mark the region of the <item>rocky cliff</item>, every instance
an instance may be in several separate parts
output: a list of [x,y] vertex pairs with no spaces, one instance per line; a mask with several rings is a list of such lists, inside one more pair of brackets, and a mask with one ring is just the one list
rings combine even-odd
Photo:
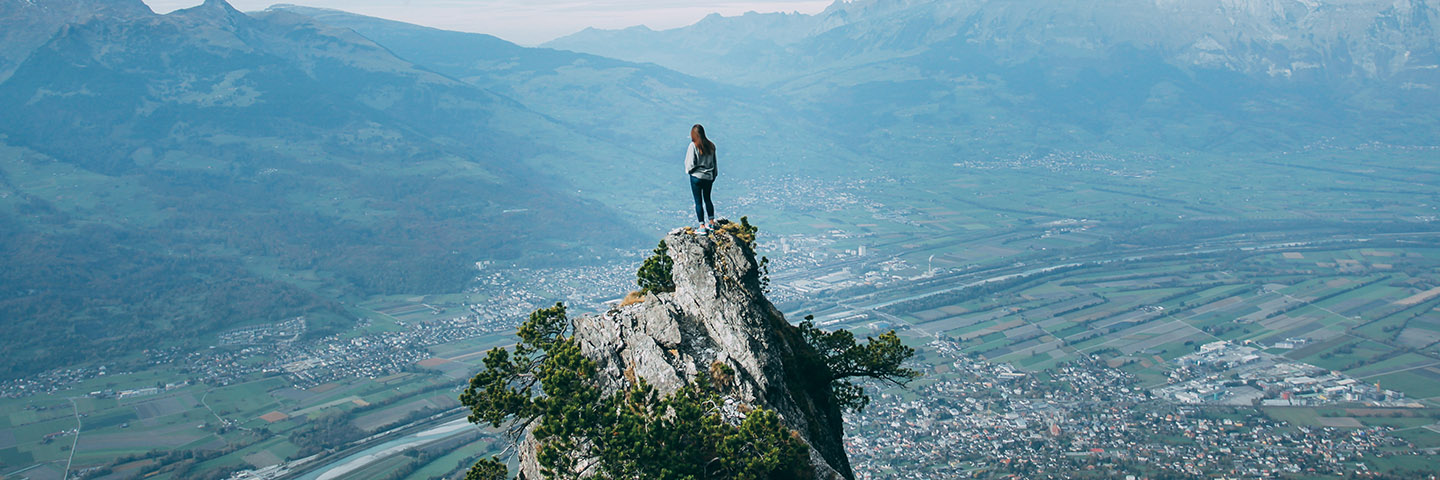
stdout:
[[[597,363],[601,387],[613,392],[643,379],[663,394],[673,392],[706,372],[723,370],[718,365],[728,366],[733,373],[723,411],[735,417],[755,406],[777,411],[784,423],[808,444],[817,479],[853,479],[853,474],[842,444],[842,414],[831,395],[829,374],[817,354],[804,340],[762,293],[760,268],[748,243],[722,230],[706,236],[677,230],[664,238],[673,262],[674,292],[650,292],[639,302],[598,315],[575,318],[573,336],[585,355]],[[521,448],[521,471],[526,478],[544,478],[539,474],[533,438],[527,437]]]

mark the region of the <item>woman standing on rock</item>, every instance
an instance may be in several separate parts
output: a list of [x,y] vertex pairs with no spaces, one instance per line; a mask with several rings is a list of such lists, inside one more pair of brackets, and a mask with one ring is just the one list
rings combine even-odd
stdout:
[[691,189],[698,221],[700,225],[697,231],[702,234],[707,233],[709,229],[716,227],[714,208],[711,198],[711,192],[714,180],[717,174],[715,145],[707,137],[703,126],[699,124],[694,124],[690,132],[691,140],[687,149],[685,164],[689,177]]

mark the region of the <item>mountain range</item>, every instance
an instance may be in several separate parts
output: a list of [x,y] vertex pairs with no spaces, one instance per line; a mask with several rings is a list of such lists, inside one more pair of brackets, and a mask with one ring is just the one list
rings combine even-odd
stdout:
[[1219,156],[1297,148],[1321,140],[1432,145],[1437,139],[1436,1],[1165,0],[1094,3],[902,0],[839,1],[819,14],[713,15],[679,30],[587,30],[531,49],[488,35],[445,31],[336,11],[284,5],[244,14],[221,0],[159,16],[138,0],[0,0],[0,206],[0,315],[7,330],[0,379],[83,360],[124,357],[151,346],[193,347],[217,329],[307,314],[319,333],[345,328],[353,317],[345,303],[372,295],[463,290],[478,260],[513,265],[569,265],[581,258],[606,257],[687,219],[688,196],[678,164],[690,124],[705,123],[722,147],[725,179],[850,178],[908,168],[926,172],[963,159],[988,159],[1052,148],[1117,152],[1185,152]]
[[918,138],[947,138],[946,150],[993,151],[1013,149],[1019,140],[1045,144],[1118,144],[1131,149],[1155,145],[1203,150],[1252,151],[1299,146],[1321,137],[1433,144],[1440,64],[1435,26],[1440,7],[1434,0],[1377,1],[1247,0],[1216,2],[1192,0],[1128,0],[1113,2],[1012,2],[996,0],[864,0],[835,3],[819,14],[750,14],[734,17],[712,15],[691,26],[659,32],[640,27],[619,30],[586,30],[543,45],[663,66],[697,76],[761,88],[816,108],[815,115],[862,120],[846,128],[847,137],[867,139],[870,145],[894,146],[875,132],[919,129]]
[[835,3],[817,15],[774,13],[727,17],[712,15],[691,26],[658,32],[641,26],[622,30],[587,30],[546,43],[550,46],[632,60],[652,62],[707,78],[723,78],[744,84],[773,85],[778,81],[837,68],[909,56],[932,50],[955,50],[958,45],[975,45],[1003,64],[1022,64],[1036,58],[1099,59],[1120,48],[1151,51],[1174,68],[1226,71],[1290,81],[1380,81],[1411,88],[1433,84],[1440,76],[1433,26],[1440,12],[1436,2],[1423,0],[1379,1],[1251,0],[1212,2],[1189,0],[1125,0],[1104,3],[1074,2],[1015,3],[997,0],[864,0]]
[[[37,356],[13,355],[0,369],[7,376],[73,359],[122,356],[157,338],[188,339],[222,327],[309,313],[317,326],[343,326],[350,317],[334,301],[345,296],[401,292],[460,291],[473,275],[475,261],[550,263],[629,242],[637,233],[627,218],[573,192],[564,173],[547,168],[545,161],[590,157],[625,158],[618,146],[565,140],[573,129],[502,95],[415,65],[356,33],[283,10],[246,15],[217,0],[166,15],[153,15],[137,0],[126,10],[111,2],[36,3],[6,0],[6,10],[33,8],[45,12],[114,11],[61,26],[18,65],[0,87],[0,131],[4,145],[0,222],[6,223],[0,317],[7,318],[6,350]],[[573,226],[583,224],[594,240],[574,243]],[[16,57],[22,42],[11,42],[6,50]],[[7,16],[4,29],[28,16]]]

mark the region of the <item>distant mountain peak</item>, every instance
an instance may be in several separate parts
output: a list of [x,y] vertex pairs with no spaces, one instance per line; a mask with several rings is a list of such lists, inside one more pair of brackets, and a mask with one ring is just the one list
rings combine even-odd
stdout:
[[232,12],[241,13],[225,0],[205,0],[202,4],[185,10],[198,11],[222,11],[227,13]]
[[282,3],[272,5],[263,10],[266,12],[280,12],[280,11],[297,13],[309,16],[322,13],[327,14],[358,15],[341,10],[328,8],[307,6],[295,4]]
[[216,22],[221,22],[233,25],[240,21],[247,21],[249,17],[235,8],[224,0],[206,0],[201,5],[176,11],[170,14],[177,17]]

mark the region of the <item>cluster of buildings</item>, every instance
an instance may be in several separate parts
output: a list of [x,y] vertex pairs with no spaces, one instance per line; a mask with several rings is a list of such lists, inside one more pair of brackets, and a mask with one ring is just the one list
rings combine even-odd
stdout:
[[969,170],[1041,170],[1057,173],[1088,172],[1114,176],[1136,178],[1148,178],[1154,174],[1153,166],[1170,164],[1170,159],[1154,155],[1142,154],[1123,156],[1087,151],[1060,152],[1056,151],[1041,155],[1026,153],[1007,158],[972,159],[954,163],[954,166]]
[[229,385],[242,382],[245,377],[265,370],[265,363],[250,361],[256,355],[267,355],[283,347],[279,345],[265,345],[261,344],[237,348],[214,348],[198,351],[184,351],[178,347],[150,350],[150,360],[152,365],[161,365],[168,364],[181,366],[182,373],[195,382],[219,386]]
[[[872,182],[894,181],[889,177],[884,176],[849,180],[824,180],[811,177],[781,176],[767,176],[736,179],[737,185],[732,191],[753,192],[753,194],[726,198],[722,215],[728,212],[753,212],[758,210],[794,212],[834,212],[846,210],[854,206],[874,203],[862,192]],[[692,218],[687,215],[672,218]],[[685,214],[691,211],[682,209]],[[730,220],[738,221],[737,217]]]
[[[1317,406],[1341,403],[1380,407],[1420,408],[1424,406],[1405,398],[1403,393],[1380,388],[1378,384],[1368,384],[1335,372],[1307,364],[1293,362],[1250,346],[1236,345],[1226,341],[1216,341],[1201,346],[1197,352],[1177,359],[1177,368],[1171,371],[1168,385],[1154,389],[1154,393],[1182,404],[1197,404],[1254,406]],[[1287,339],[1286,343],[1294,344],[1297,339]]]
[[304,316],[299,316],[294,318],[280,322],[255,325],[224,331],[218,334],[218,343],[223,346],[234,345],[250,345],[274,342],[292,342],[298,340],[307,330],[306,320]]
[[[221,345],[243,346],[243,348],[219,348],[185,354],[178,352],[158,353],[154,363],[169,360],[186,367],[191,377],[208,384],[227,385],[253,374],[288,375],[301,388],[349,378],[377,378],[413,368],[416,362],[431,357],[427,347],[501,332],[512,332],[531,311],[552,304],[550,298],[574,298],[587,300],[566,304],[573,309],[602,308],[604,295],[628,290],[614,284],[614,278],[626,278],[616,272],[627,267],[617,265],[560,269],[514,269],[487,271],[488,265],[476,265],[482,269],[475,291],[486,293],[486,300],[464,306],[469,312],[459,316],[428,318],[423,321],[396,322],[400,329],[356,335],[352,332],[334,335],[310,341],[295,341],[304,330],[304,318],[228,331],[221,335]],[[270,362],[256,363],[252,358],[270,357]],[[361,319],[356,329],[363,329],[370,323]]]
[[412,368],[414,364],[433,355],[427,347],[515,329],[519,318],[505,319],[483,318],[476,315],[463,315],[429,321],[402,323],[402,330],[377,332],[359,336],[340,334],[327,337],[315,342],[282,347],[273,353],[274,361],[265,366],[266,372],[281,372],[291,376],[299,387],[306,387],[349,378],[378,378]]
[[145,387],[141,388],[120,390],[108,389],[90,392],[88,395],[94,398],[111,398],[124,399],[142,397],[154,395],[167,391],[178,389],[189,385],[189,381],[183,381],[179,382],[168,383],[163,386]]
[[0,398],[19,398],[31,395],[52,393],[66,389],[75,384],[111,373],[109,367],[101,365],[94,367],[83,367],[56,369],[27,377],[0,381]]
[[483,321],[507,323],[513,328],[517,319],[523,319],[536,309],[551,306],[557,298],[566,299],[566,305],[573,311],[605,311],[607,301],[624,297],[628,292],[639,289],[635,282],[635,272],[650,253],[647,249],[642,256],[636,255],[629,261],[620,261],[607,264],[562,268],[528,268],[482,269],[470,291],[486,295],[487,299],[469,306],[472,312]]
[[[351,378],[374,378],[396,373],[430,356],[411,334],[412,328],[394,332],[383,332],[350,338],[341,336],[329,337],[320,341],[277,352],[274,360],[266,369],[272,372],[282,371],[292,377],[297,387],[304,388],[337,380]],[[411,324],[415,328],[425,324]]]
[[[214,348],[202,351],[186,353],[157,350],[152,357],[152,363],[172,363],[183,366],[185,374],[196,381],[213,385],[227,385],[239,382],[252,375],[288,375],[300,388],[348,378],[376,378],[413,368],[415,363],[432,356],[426,347],[514,329],[518,319],[485,319],[472,314],[421,322],[401,322],[401,330],[376,332],[359,335],[352,333],[337,334],[310,341],[272,341],[246,345],[241,348]],[[356,329],[368,326],[369,322],[362,320]],[[255,358],[269,358],[267,362],[256,362]]]
[[1132,376],[1089,357],[1039,373],[1021,372],[1009,366],[965,356],[956,343],[940,339],[930,345],[942,355],[939,364],[925,366],[931,373],[907,393],[879,395],[864,412],[847,416],[846,447],[859,478],[985,478],[1015,475],[1025,478],[1074,478],[1074,472],[1095,471],[1095,478],[1153,478],[1160,474],[1209,477],[1264,478],[1287,472],[1329,475],[1364,472],[1359,456],[1404,443],[1387,433],[1388,428],[1299,428],[1269,419],[1257,411],[1209,410],[1183,405],[1140,388]]

